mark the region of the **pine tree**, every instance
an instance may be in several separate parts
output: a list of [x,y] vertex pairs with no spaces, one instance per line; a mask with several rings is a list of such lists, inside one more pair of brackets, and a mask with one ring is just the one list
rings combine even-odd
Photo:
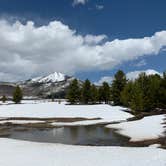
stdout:
[[2,102],[5,103],[7,99],[5,95],[3,95],[1,99]]
[[142,105],[143,109],[142,107],[142,111],[147,111],[151,109],[151,104],[148,92],[149,92],[149,85],[150,83],[149,78],[145,73],[141,73],[138,78],[138,79],[135,80],[135,81],[138,85],[141,91],[142,95],[143,102]]
[[67,98],[70,103],[70,104],[74,104],[78,103],[80,99],[80,94],[81,96],[80,91],[79,85],[77,79],[74,79],[70,84],[67,95]]
[[129,81],[126,85],[121,93],[121,101],[124,106],[129,107],[131,102],[132,92],[133,86],[134,86],[132,81]]
[[86,80],[85,81],[82,88],[82,101],[84,104],[88,104],[91,100],[91,84],[89,80],[88,79]]
[[141,73],[137,79],[133,81],[129,81],[126,85],[121,93],[121,101],[123,105],[131,108],[134,112],[135,113],[140,113],[144,111],[144,112],[156,110],[154,109],[159,108],[166,108],[166,73],[164,72],[162,78],[161,76],[156,74],[147,76],[145,73]]
[[103,91],[104,93],[103,88],[103,86],[100,86],[98,92],[98,99],[101,104],[104,100],[104,98],[103,95],[104,97]]
[[144,95],[142,89],[141,90],[140,86],[138,82],[135,82],[132,87],[131,96],[129,105],[131,109],[132,109],[134,113],[138,113],[139,112],[144,111]]
[[98,90],[95,85],[92,85],[91,88],[91,100],[92,104],[94,104],[98,102]]
[[23,97],[22,91],[20,87],[18,86],[17,86],[13,94],[13,100],[16,104],[20,103]]
[[152,75],[148,76],[149,83],[148,85],[148,89],[147,96],[149,100],[149,104],[148,109],[151,110],[156,109],[154,108],[160,107],[160,96],[159,98],[160,94],[159,93],[161,85],[162,80],[160,76],[156,74],[157,75]]
[[102,87],[103,92],[102,93],[103,97],[102,97],[105,103],[108,103],[110,100],[110,88],[108,83],[107,82],[103,82]]
[[161,108],[166,108],[166,71],[165,73],[164,71],[163,76],[161,80],[161,83],[159,91],[159,97],[158,95],[159,100],[159,104]]
[[127,81],[126,78],[126,77],[123,71],[120,70],[115,74],[111,89],[111,97],[114,103],[114,105],[119,105],[123,104],[121,102],[121,93],[123,90],[125,86]]

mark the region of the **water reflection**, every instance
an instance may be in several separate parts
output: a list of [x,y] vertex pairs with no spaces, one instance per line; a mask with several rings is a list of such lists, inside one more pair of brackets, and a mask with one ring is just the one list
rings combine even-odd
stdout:
[[104,127],[105,126],[76,126],[74,127],[63,127],[51,129],[40,130],[32,128],[29,129],[25,131],[19,131],[18,128],[13,128],[9,137],[12,138],[26,140],[40,142],[60,143],[66,144],[70,144],[89,145],[103,145],[122,146],[128,144],[128,138],[121,136],[117,134],[112,130]]

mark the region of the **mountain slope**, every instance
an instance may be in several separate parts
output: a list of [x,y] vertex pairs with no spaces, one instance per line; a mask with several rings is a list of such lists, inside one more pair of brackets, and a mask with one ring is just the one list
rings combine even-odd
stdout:
[[65,97],[67,89],[71,82],[74,78],[75,77],[72,77],[65,75],[61,73],[54,72],[54,73],[48,75],[43,77],[39,77],[33,78],[29,80],[17,83],[21,86],[21,87],[23,90],[25,96],[37,96],[43,98],[51,97],[53,96],[57,98],[60,98]]
[[31,82],[48,83],[51,82],[55,83],[56,82],[64,81],[65,80],[67,76],[63,74],[58,72],[55,72],[47,76],[42,77],[38,77],[31,79]]
[[67,90],[71,82],[74,78],[75,77],[68,76],[64,74],[56,72],[53,73],[48,75],[34,78],[24,81],[13,83],[4,82],[6,83],[0,83],[0,96],[4,95],[8,96],[12,96],[14,90],[17,85],[18,85],[22,88],[23,92],[23,95],[26,97],[32,97],[46,98],[54,96],[56,98],[64,98],[67,92]]

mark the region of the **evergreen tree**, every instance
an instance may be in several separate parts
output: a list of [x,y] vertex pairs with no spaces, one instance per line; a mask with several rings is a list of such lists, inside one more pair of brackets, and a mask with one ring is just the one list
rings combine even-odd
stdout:
[[5,103],[7,99],[5,95],[3,95],[1,99],[2,102]]
[[149,111],[153,110],[158,107],[159,108],[161,104],[162,103],[160,99],[161,99],[160,96],[163,96],[162,92],[164,92],[164,87],[162,91],[161,88],[162,78],[158,75],[151,75],[147,76],[145,73],[141,73],[137,79],[132,82],[131,81],[127,83],[124,89],[121,94],[121,100],[124,106],[130,107],[131,108],[136,112]]
[[159,100],[159,104],[161,108],[166,108],[166,72],[164,72],[163,74],[163,78],[162,76],[159,92],[159,97],[158,95]]
[[98,92],[98,99],[100,103],[104,101],[104,97],[102,96],[104,96],[103,91],[104,93],[103,88],[103,86],[100,86]]
[[95,85],[92,85],[91,88],[91,100],[92,104],[94,104],[98,102],[98,90]]
[[103,96],[102,97],[105,103],[108,103],[110,100],[110,88],[108,83],[107,82],[103,82],[102,89],[103,92],[102,93]]
[[88,104],[91,100],[91,84],[89,80],[88,79],[86,80],[85,81],[82,88],[82,101],[84,104]]
[[20,87],[18,86],[17,86],[13,94],[13,100],[16,104],[20,103],[23,97],[22,91]]
[[132,81],[129,81],[126,85],[121,93],[121,101],[124,106],[129,107],[131,102],[132,93],[133,87],[134,86]]
[[148,92],[149,92],[149,86],[150,82],[149,78],[145,73],[141,73],[138,78],[138,79],[135,80],[136,84],[137,82],[136,86],[138,84],[139,87],[141,92],[143,101],[142,106],[143,107],[142,110],[147,111],[151,109],[151,104]]
[[80,94],[81,96],[80,90],[77,79],[74,79],[70,84],[67,95],[67,98],[70,103],[71,104],[75,104],[80,101]]
[[120,70],[115,74],[111,89],[111,95],[112,95],[111,97],[114,103],[114,105],[119,105],[123,104],[121,102],[121,93],[123,90],[125,86],[127,81],[126,78],[126,77],[123,71]]
[[162,80],[160,76],[156,74],[157,75],[152,75],[148,76],[149,82],[148,87],[147,96],[149,100],[149,104],[148,109],[150,110],[154,109],[158,107],[160,107],[160,94],[161,80]]
[[142,89],[141,90],[140,86],[138,82],[135,82],[132,87],[131,94],[131,96],[129,104],[130,108],[134,111],[133,112],[137,113],[143,111],[144,111],[144,95]]
[[135,113],[136,113],[140,112],[144,110],[144,106],[143,93],[142,88],[141,90],[139,83],[137,81],[131,82],[133,81],[128,81],[126,85],[121,93],[121,101],[124,106],[131,108],[131,110]]
[[144,111],[152,111],[156,109],[157,108],[166,108],[166,72],[164,72],[162,78],[161,76],[156,74],[147,76],[145,73],[141,73],[137,79],[136,80],[127,82],[126,85],[121,93],[121,101],[123,105],[129,107],[136,113],[138,113]]

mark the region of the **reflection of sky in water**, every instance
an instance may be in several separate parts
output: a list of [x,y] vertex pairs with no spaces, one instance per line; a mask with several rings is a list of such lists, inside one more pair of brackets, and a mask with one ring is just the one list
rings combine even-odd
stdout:
[[119,146],[128,142],[128,138],[119,135],[115,133],[110,129],[100,126],[76,126],[72,127],[63,127],[51,129],[41,130],[33,129],[33,128],[26,131],[17,131],[13,129],[10,136],[8,137],[19,139],[27,140],[31,141],[44,142],[58,143],[71,144],[93,145],[119,145]]
[[52,132],[53,136],[62,135],[63,135],[64,131],[64,127],[59,127],[61,128],[56,128],[52,129]]

